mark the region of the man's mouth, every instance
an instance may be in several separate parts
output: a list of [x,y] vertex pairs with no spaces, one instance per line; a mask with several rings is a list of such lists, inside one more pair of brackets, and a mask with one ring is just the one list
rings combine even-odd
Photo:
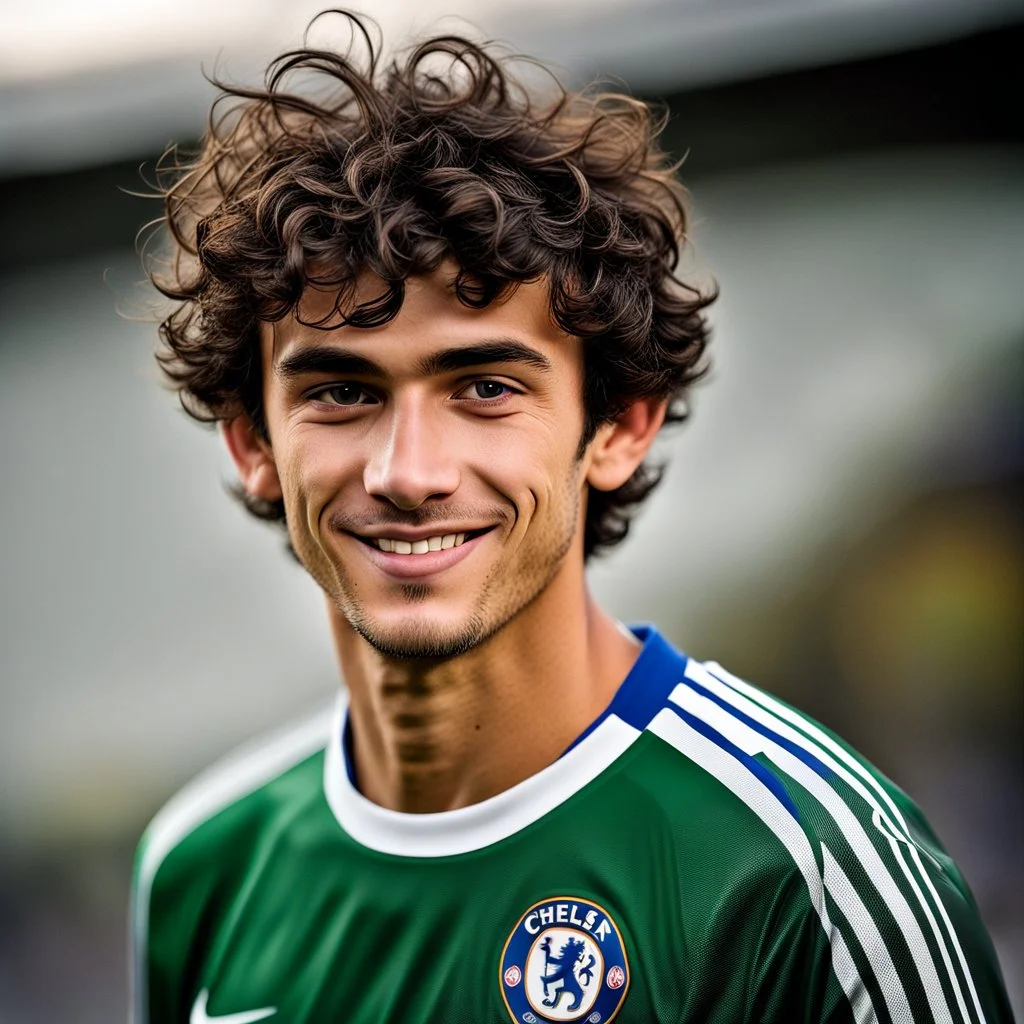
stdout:
[[481,529],[436,535],[412,540],[396,537],[373,537],[357,536],[360,541],[383,552],[404,555],[423,555],[433,552],[451,549],[462,545],[467,541],[491,531],[494,526]]

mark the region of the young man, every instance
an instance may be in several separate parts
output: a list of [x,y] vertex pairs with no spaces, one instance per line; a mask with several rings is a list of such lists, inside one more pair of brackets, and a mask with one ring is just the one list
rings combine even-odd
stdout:
[[[519,1022],[1006,1021],[1010,1017],[994,954],[963,879],[909,799],[825,729],[720,667],[687,659],[650,628],[625,629],[594,604],[585,583],[584,560],[625,537],[630,510],[657,482],[644,460],[653,439],[703,368],[706,296],[672,276],[686,226],[683,199],[645,106],[621,95],[531,98],[502,63],[463,39],[437,38],[386,71],[326,51],[289,54],[210,131],[201,154],[169,184],[165,202],[177,258],[159,286],[180,304],[164,324],[162,364],[193,414],[220,422],[250,511],[285,524],[293,552],[323,589],[346,692],[333,716],[284,733],[213,770],[171,801],[142,841],[134,891],[136,1024]],[[289,91],[290,73],[320,74],[320,90]]]

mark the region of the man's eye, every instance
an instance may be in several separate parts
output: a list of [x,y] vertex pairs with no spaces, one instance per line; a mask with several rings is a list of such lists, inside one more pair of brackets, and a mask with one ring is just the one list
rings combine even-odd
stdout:
[[360,385],[355,383],[343,383],[328,387],[314,393],[310,397],[326,403],[341,406],[354,406],[364,404],[375,404],[377,400]]
[[467,390],[469,397],[484,400],[491,400],[502,397],[507,394],[512,393],[512,388],[500,382],[491,380],[480,380],[472,383]]

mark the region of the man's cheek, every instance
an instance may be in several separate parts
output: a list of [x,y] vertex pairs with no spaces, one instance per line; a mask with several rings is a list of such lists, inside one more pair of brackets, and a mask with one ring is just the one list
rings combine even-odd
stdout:
[[324,510],[329,504],[336,490],[336,483],[327,471],[312,458],[304,460],[300,457],[292,462],[289,468],[287,487],[296,505],[302,510],[303,519],[315,533],[325,528]]

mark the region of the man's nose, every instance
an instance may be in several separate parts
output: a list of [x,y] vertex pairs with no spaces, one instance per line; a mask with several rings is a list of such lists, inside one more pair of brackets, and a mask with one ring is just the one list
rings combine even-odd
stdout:
[[375,430],[371,436],[373,448],[364,471],[364,485],[368,494],[384,499],[403,509],[416,508],[428,500],[449,497],[457,488],[461,479],[458,466],[451,454],[451,437],[445,438],[441,417],[426,400],[411,399],[393,404],[389,415],[381,418],[379,431]]

